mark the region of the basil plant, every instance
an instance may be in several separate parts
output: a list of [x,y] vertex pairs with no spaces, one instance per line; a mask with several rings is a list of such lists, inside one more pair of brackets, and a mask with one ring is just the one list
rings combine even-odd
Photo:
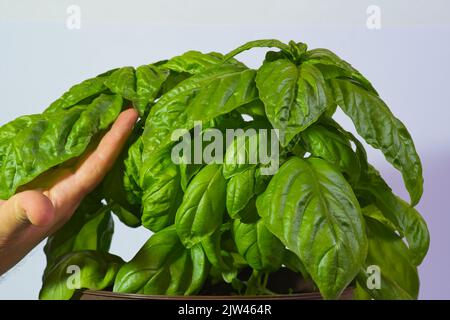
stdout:
[[[123,109],[133,107],[139,112],[140,118],[123,152],[101,184],[84,199],[69,222],[48,238],[45,249],[47,259],[40,299],[71,299],[76,290],[67,284],[71,265],[80,270],[79,288],[154,295],[194,295],[200,293],[206,283],[226,283],[238,294],[272,294],[265,286],[272,273],[286,267],[312,282],[325,299],[337,299],[346,287],[354,287],[354,297],[364,299],[416,299],[419,291],[418,267],[428,251],[429,237],[426,223],[414,207],[420,200],[423,189],[422,165],[410,135],[402,122],[396,118],[368,80],[348,63],[327,49],[308,50],[304,43],[259,40],[247,43],[225,55],[190,51],[167,60],[137,67],[125,67],[112,70],[73,86],[41,114],[20,117],[0,128],[0,198],[5,200],[46,172],[68,166],[85,153],[111,125]],[[174,140],[173,133],[178,130],[205,138],[212,131],[223,133],[231,129],[254,129],[252,135],[236,136],[219,151],[223,161],[183,161],[194,146],[189,145],[174,162],[174,149],[186,135]],[[114,230],[113,214],[128,227],[146,227],[154,233],[128,262],[108,252]],[[383,153],[387,161],[400,171],[410,198],[407,202],[395,195],[379,173],[368,161],[365,150],[359,138]],[[262,160],[235,162],[259,153],[262,139],[261,129],[276,130],[278,170],[270,174],[264,174],[268,164]],[[234,56],[255,47],[271,47],[258,69],[250,69]],[[338,107],[352,120],[359,137],[354,136],[332,118]],[[369,286],[374,268],[379,271],[379,285]],[[207,138],[201,147],[208,147]]]

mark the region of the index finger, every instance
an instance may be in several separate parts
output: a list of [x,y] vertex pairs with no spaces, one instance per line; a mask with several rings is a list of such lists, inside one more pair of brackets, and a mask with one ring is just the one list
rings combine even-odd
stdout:
[[133,109],[128,109],[121,113],[109,131],[102,139],[97,147],[92,153],[88,155],[78,168],[74,176],[74,184],[72,187],[76,190],[81,190],[83,196],[93,190],[101,181],[112,166],[120,153],[130,134],[135,124],[139,114]]

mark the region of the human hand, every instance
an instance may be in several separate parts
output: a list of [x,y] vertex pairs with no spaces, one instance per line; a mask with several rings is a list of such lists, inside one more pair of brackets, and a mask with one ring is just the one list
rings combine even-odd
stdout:
[[137,112],[133,109],[128,109],[120,114],[110,130],[102,139],[96,149],[86,154],[73,169],[65,169],[59,173],[56,181],[45,190],[29,190],[18,193],[6,201],[0,200],[0,276],[21,260],[27,253],[44,239],[53,233],[69,220],[85,195],[92,191],[102,180],[117,158],[131,131],[138,117]]

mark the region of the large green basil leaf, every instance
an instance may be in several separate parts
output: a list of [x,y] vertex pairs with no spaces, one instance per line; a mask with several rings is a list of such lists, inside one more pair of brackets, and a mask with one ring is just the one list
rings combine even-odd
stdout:
[[343,136],[347,137],[347,139],[353,143],[355,147],[355,153],[358,159],[360,169],[362,174],[368,170],[368,163],[367,154],[365,149],[361,142],[350,132],[345,130],[334,120],[330,116],[325,116],[320,118],[320,124],[339,132]]
[[288,249],[294,252],[301,260],[322,294],[326,298],[337,298],[346,287],[354,278],[360,269],[365,259],[367,251],[367,242],[361,210],[351,187],[336,167],[324,160],[317,158],[311,158],[304,160],[297,158],[290,158],[279,170],[270,182],[265,192],[258,196],[257,207],[259,213],[268,229],[280,239]]
[[126,100],[133,101],[136,97],[136,80],[135,71],[134,67],[128,66],[127,67],[123,67],[113,72],[109,77],[104,83],[112,92],[121,96]]
[[174,225],[154,234],[144,245],[130,262],[126,263],[120,270],[117,276],[114,286],[114,292],[135,293],[163,295],[192,295],[197,293],[201,289],[208,274],[209,264],[203,251],[200,245],[195,246],[190,249],[184,248],[178,237]]
[[405,184],[411,198],[411,204],[414,205],[418,203],[423,192],[423,185],[422,166],[411,137],[403,123],[395,117],[386,105],[380,98],[348,80],[335,79],[330,81],[336,101],[343,110],[352,120],[355,125],[357,132],[373,147],[381,150],[389,162],[402,173]]
[[[216,157],[225,153],[226,149],[226,141],[221,141],[224,143],[220,143],[220,141],[216,141],[216,133],[220,132],[225,138],[227,135],[227,129],[240,129],[247,125],[242,119],[241,114],[236,111],[234,111],[228,114],[219,116],[207,123],[202,125],[202,131],[200,132],[194,129],[184,136],[182,142],[180,142],[181,149],[177,149],[178,155],[173,148],[173,155],[179,158],[178,160],[181,177],[181,184],[183,191],[186,191],[188,185],[194,176],[209,162],[214,162],[218,158],[209,159],[205,158],[197,159],[198,155],[208,154],[208,156],[214,154]],[[220,157],[219,162],[224,160]],[[217,147],[216,142],[219,142]]]
[[143,159],[144,163],[156,152],[164,148],[172,142],[171,137],[175,130],[180,129],[192,130],[195,121],[201,121],[205,123],[220,115],[225,114],[257,98],[257,91],[254,83],[255,71],[236,65],[224,65],[195,75],[183,81],[171,90],[162,96],[152,108],[146,122],[145,130],[143,135],[144,147]]
[[230,179],[232,177],[257,166],[259,162],[259,143],[260,137],[257,131],[249,131],[242,135],[236,137],[227,149],[225,155],[223,167],[223,174],[226,179]]
[[216,67],[223,64],[234,64],[244,66],[243,64],[233,59],[226,61],[224,60],[224,56],[221,54],[216,52],[204,53],[197,51],[192,50],[184,53],[181,55],[173,57],[169,61],[162,65],[162,67],[181,73],[185,72],[191,74],[197,74],[205,71],[211,68]]
[[186,247],[190,248],[215,232],[221,225],[225,209],[226,189],[226,181],[222,174],[222,169],[221,165],[213,164],[209,164],[202,169],[193,179],[189,185],[184,196],[181,204],[177,211],[175,219],[176,229],[181,240]]
[[[417,269],[411,262],[410,252],[400,237],[394,232],[377,221],[367,218],[366,220],[369,248],[365,268],[359,274],[357,278],[361,287],[375,299],[389,300],[398,299],[416,299],[418,295],[419,285],[419,281]],[[380,288],[368,288],[367,283],[369,275],[366,270],[368,266],[378,266],[380,273]]]
[[411,253],[411,260],[415,265],[419,265],[424,258],[428,250],[430,241],[430,237],[426,223],[419,213],[414,208],[394,194],[391,189],[383,179],[376,169],[370,166],[367,172],[356,189],[357,193],[367,197],[379,208],[384,216],[395,225],[398,231],[406,237]]
[[242,45],[225,55],[224,59],[227,60],[235,56],[244,51],[245,51],[249,50],[253,48],[268,47],[273,47],[278,48],[285,54],[290,57],[292,57],[291,48],[290,46],[285,44],[278,40],[274,39],[261,39],[263,40],[258,40],[250,41]]
[[22,125],[28,124],[19,130],[13,123],[0,127],[0,150],[2,155],[0,159],[0,199],[7,199],[15,193],[18,187],[28,183],[51,168],[81,155],[87,148],[93,137],[106,128],[116,119],[122,108],[122,100],[121,96],[102,94],[88,105],[74,107],[67,110],[56,111],[33,116],[28,116],[23,119],[20,118],[14,121]]
[[[113,283],[119,269],[124,262],[120,257],[103,252],[87,250],[85,251],[78,251],[70,253],[61,257],[46,273],[43,278],[43,284],[38,298],[45,300],[69,300],[77,289],[84,289],[101,290],[110,287]],[[75,287],[79,284],[79,288]]]
[[354,79],[356,81],[367,90],[377,95],[378,95],[376,91],[371,84],[359,71],[354,68],[347,62],[339,57],[328,49],[319,48],[307,51],[303,57],[305,61],[304,63],[310,63],[315,65],[322,71],[324,75],[327,79],[343,77],[348,78]]
[[[279,138],[271,131],[272,127],[268,121],[264,120],[265,121],[254,121],[242,129],[244,130],[243,134],[237,135],[228,147],[225,154],[223,168],[223,174],[226,179],[229,179],[234,176],[249,169],[258,167],[258,168],[274,164],[278,165],[281,160],[281,152],[277,141],[271,140]],[[278,147],[277,151],[273,149]],[[264,150],[266,154],[263,154]]]
[[149,104],[152,104],[160,91],[164,82],[165,82],[169,75],[168,71],[157,67],[153,65],[144,65],[137,67],[135,72],[136,78],[136,97],[133,102],[135,107],[139,112],[141,116],[147,114]]
[[[37,122],[42,117],[40,114],[24,116],[18,118],[0,127],[0,171],[5,167],[4,160],[6,156],[11,143],[19,132],[33,124]],[[7,197],[5,194],[11,193],[7,190],[4,190],[6,181],[0,180],[0,199],[6,199]],[[0,172],[0,176],[2,175]]]
[[257,195],[261,194],[266,188],[271,177],[270,175],[261,175],[261,167],[252,167],[233,176],[228,180],[227,186],[226,203],[227,212],[232,219],[240,219],[244,221],[253,221],[255,216],[257,216],[255,203]]
[[236,218],[239,213],[246,207],[250,200],[254,197],[255,193],[255,180],[256,168],[253,167],[237,174],[231,177],[227,183],[226,196],[226,205],[227,211],[231,218]]
[[141,183],[143,192],[142,201],[142,222],[145,227],[156,232],[174,223],[176,211],[181,202],[183,194],[180,183],[180,174],[178,166],[174,164],[171,158],[171,150],[167,148],[160,151],[156,154],[141,167]]
[[[13,139],[19,132],[28,127],[37,121],[42,117],[40,114],[36,114],[32,115],[28,115],[20,117],[8,123],[7,123],[0,127],[0,147],[4,148],[7,144],[8,140]],[[0,152],[0,156],[3,156],[4,152]]]
[[282,242],[268,230],[261,219],[258,222],[246,224],[238,220],[234,220],[233,225],[233,235],[238,251],[253,269],[261,271],[275,271],[280,268],[284,257],[285,248]]
[[294,136],[316,121],[325,110],[334,103],[329,89],[320,71],[312,65],[305,64],[299,67],[292,62],[286,59],[282,59],[266,63],[261,66],[257,73],[256,80],[260,98],[264,104],[267,117],[272,124],[274,128],[279,130],[281,145],[286,147]]
[[314,157],[318,157],[330,162],[337,166],[346,176],[352,184],[355,184],[359,179],[361,172],[360,161],[357,155],[353,150],[350,142],[346,135],[333,128],[331,128],[318,124],[314,124],[301,133],[301,137],[307,151],[311,153]]
[[44,248],[47,260],[47,270],[53,266],[55,260],[64,255],[73,251],[90,250],[95,250],[105,252],[109,250],[114,229],[114,223],[110,213],[111,209],[110,206],[105,206],[101,201],[101,197],[97,190],[95,190],[85,197],[69,221],[60,229],[48,238],[47,242]]
[[107,90],[107,88],[104,83],[108,78],[109,74],[116,70],[112,70],[102,75],[100,75],[94,78],[87,79],[80,83],[73,86],[58,99],[51,104],[44,112],[49,112],[60,111],[74,106],[80,103],[82,104],[87,100],[91,99],[92,97],[96,97]]
[[135,69],[132,67],[123,67],[113,72],[105,82],[105,84],[112,92],[121,96],[125,99],[133,102],[134,106],[139,112],[141,116],[147,113],[147,107],[154,101],[169,73],[168,70],[164,70],[154,65],[143,65]]

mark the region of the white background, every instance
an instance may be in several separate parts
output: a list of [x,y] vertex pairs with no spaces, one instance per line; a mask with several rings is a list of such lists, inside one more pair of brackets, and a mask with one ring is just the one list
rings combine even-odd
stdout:
[[[361,0],[347,1],[263,1],[259,0],[245,1],[138,1],[8,1],[0,0],[0,125],[24,114],[39,113],[73,84],[114,67],[128,65],[136,66],[176,55],[191,49],[226,52],[247,41],[262,38],[277,38],[284,41],[293,40],[306,42],[310,48],[323,47],[329,48],[351,63],[369,78],[393,111],[409,128],[424,163],[425,189],[424,197],[418,208],[428,222],[432,238],[429,254],[420,269],[421,279],[421,298],[450,298],[450,213],[447,205],[450,194],[450,113],[448,76],[450,72],[450,1],[365,1]],[[15,268],[0,278],[0,299],[37,299],[45,262],[41,244]],[[116,223],[116,231],[111,250],[126,259],[132,257],[149,235],[146,230],[130,230]],[[370,159],[383,173],[399,194],[407,198],[400,176],[377,151],[369,151]],[[66,27],[67,7],[74,4],[81,8],[81,30],[70,30]],[[381,30],[369,30],[366,25],[367,15],[366,10],[369,5],[378,5],[381,10]],[[250,67],[257,67],[265,51],[258,49],[240,56]],[[337,117],[352,131],[354,126],[341,114]]]

